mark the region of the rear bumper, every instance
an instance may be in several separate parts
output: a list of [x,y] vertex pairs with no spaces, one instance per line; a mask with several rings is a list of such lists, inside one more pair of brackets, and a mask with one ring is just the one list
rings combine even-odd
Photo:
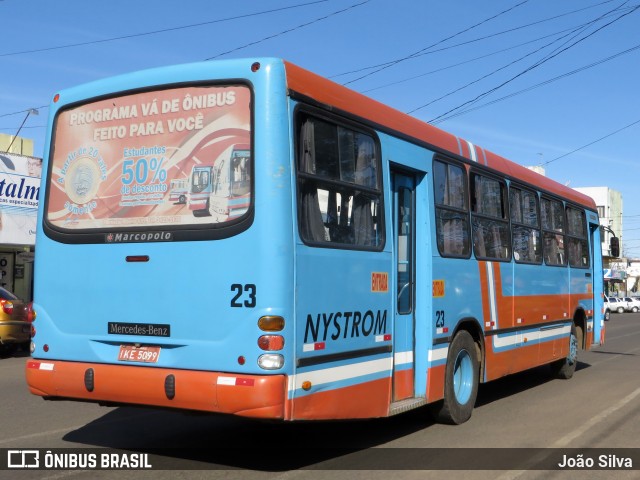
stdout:
[[208,193],[204,194],[192,194],[188,201],[188,208],[191,210],[197,210],[206,208],[207,202],[209,198],[209,194]]
[[104,403],[133,404],[229,414],[259,418],[284,419],[287,384],[285,375],[264,376],[232,374],[217,372],[193,371],[124,365],[96,364],[76,362],[39,360],[34,359],[26,362],[26,377],[31,393],[47,398],[63,398]]
[[0,344],[7,344],[26,343],[30,341],[31,330],[31,326],[29,323],[20,321],[9,321],[0,323]]

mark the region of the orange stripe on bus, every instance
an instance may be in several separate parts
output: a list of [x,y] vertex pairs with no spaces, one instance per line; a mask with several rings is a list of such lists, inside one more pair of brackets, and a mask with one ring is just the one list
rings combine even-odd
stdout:
[[317,101],[367,119],[371,119],[382,123],[389,128],[429,142],[456,154],[458,153],[458,145],[456,137],[433,126],[425,123],[383,104],[295,65],[285,61],[288,88],[296,92],[313,98]]
[[[456,155],[459,155],[458,142],[455,136],[356,92],[284,60],[288,88],[293,91],[312,98],[317,101],[371,121],[390,129],[448,151]],[[507,175],[511,175],[525,182],[538,186],[543,190],[558,194],[574,202],[595,210],[596,206],[593,199],[570,188],[484,149],[483,164],[486,156],[486,165]],[[460,142],[463,146],[467,142],[460,138]]]

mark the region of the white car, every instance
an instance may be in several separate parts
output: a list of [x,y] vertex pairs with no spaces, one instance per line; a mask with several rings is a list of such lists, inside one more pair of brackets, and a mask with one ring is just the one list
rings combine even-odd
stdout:
[[640,311],[640,298],[636,297],[624,297],[623,299],[626,303],[627,304],[626,309],[626,311],[635,313],[639,311]]
[[605,297],[605,307],[609,309],[611,312],[624,313],[627,307],[627,303],[620,298],[614,297]]

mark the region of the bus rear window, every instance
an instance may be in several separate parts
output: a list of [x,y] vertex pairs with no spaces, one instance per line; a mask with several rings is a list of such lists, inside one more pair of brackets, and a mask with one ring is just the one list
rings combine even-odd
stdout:
[[178,230],[182,227],[199,229],[232,224],[246,215],[252,203],[251,92],[247,86],[239,85],[217,86],[193,86],[141,92],[72,106],[61,111],[56,117],[50,163],[45,220],[50,230],[67,234],[151,229]]

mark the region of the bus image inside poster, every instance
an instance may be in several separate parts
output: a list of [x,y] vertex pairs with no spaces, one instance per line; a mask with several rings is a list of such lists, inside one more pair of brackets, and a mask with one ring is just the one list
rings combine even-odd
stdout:
[[[67,109],[57,117],[56,146],[53,157],[47,213],[51,227],[64,231],[140,226],[167,226],[227,221],[219,216],[203,215],[196,218],[188,209],[175,204],[171,186],[175,181],[186,178],[195,167],[215,164],[224,155],[236,144],[250,145],[250,91],[244,86],[209,86],[205,87],[188,87],[140,93],[98,101]],[[248,191],[246,201],[252,201]]]

